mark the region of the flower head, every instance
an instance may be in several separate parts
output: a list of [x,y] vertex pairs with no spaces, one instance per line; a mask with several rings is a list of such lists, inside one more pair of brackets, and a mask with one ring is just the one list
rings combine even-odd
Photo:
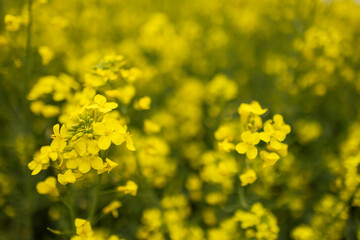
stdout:
[[255,171],[251,169],[248,169],[245,173],[241,174],[239,178],[240,178],[242,186],[247,186],[245,185],[251,184],[255,182],[257,178]]
[[138,188],[137,184],[135,182],[131,181],[127,181],[126,185],[124,186],[119,186],[117,189],[117,191],[122,192],[126,193],[124,194],[129,194],[133,196],[136,196]]
[[241,136],[242,142],[238,143],[235,148],[238,153],[242,154],[246,153],[246,155],[249,159],[253,159],[257,157],[258,151],[255,145],[259,143],[260,139],[258,132],[252,133],[249,131],[244,131]]
[[94,97],[94,102],[96,103],[89,106],[88,107],[88,108],[92,108],[99,109],[100,112],[105,113],[109,112],[118,107],[118,104],[114,102],[107,102],[107,101],[106,97],[99,94],[98,94]]

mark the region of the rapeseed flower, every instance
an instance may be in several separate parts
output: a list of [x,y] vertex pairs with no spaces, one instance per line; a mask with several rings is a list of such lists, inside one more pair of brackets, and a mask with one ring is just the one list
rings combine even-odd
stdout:
[[258,150],[256,147],[256,143],[257,145],[260,141],[259,133],[255,132],[255,133],[250,132],[252,131],[246,131],[241,134],[241,136],[242,142],[238,143],[235,147],[236,151],[241,154],[245,154],[246,152],[246,156],[250,159],[255,159],[258,154]]
[[239,176],[241,183],[242,186],[247,186],[245,185],[251,184],[255,182],[257,178],[256,173],[254,170],[250,169],[249,169],[244,172],[244,173]]

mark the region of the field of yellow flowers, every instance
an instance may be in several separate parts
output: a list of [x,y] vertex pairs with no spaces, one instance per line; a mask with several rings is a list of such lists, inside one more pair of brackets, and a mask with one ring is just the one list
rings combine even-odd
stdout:
[[0,240],[260,240],[347,240],[360,239],[360,4],[351,0],[184,0],[180,1],[160,0],[0,0]]

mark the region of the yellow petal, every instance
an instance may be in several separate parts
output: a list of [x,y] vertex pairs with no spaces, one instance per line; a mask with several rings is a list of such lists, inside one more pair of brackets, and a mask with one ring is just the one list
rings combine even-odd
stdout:
[[96,155],[100,150],[96,141],[95,140],[91,140],[90,142],[89,140],[88,147],[88,153],[93,154],[91,155]]
[[64,175],[67,182],[68,181],[70,183],[74,183],[76,180],[75,176],[71,170],[67,170]]
[[282,149],[281,148],[281,143],[275,139],[272,139],[270,142],[271,147],[276,150]]
[[259,135],[260,139],[265,142],[268,143],[270,140],[270,135],[266,132],[260,132]]
[[59,124],[57,124],[53,126],[53,130],[54,134],[58,135],[59,133],[60,135],[59,128],[60,128]]
[[50,192],[51,190],[49,186],[49,185],[44,182],[39,182],[36,186],[37,192],[40,194],[46,194]]
[[251,169],[248,169],[247,171],[239,176],[240,180],[241,180],[242,186],[247,186],[245,185],[251,184],[255,182],[257,178],[255,171]]
[[118,133],[115,133],[110,136],[111,140],[115,145],[119,145],[123,143],[125,140],[124,136],[123,135]]
[[109,148],[111,144],[111,142],[109,138],[110,137],[105,136],[101,136],[98,140],[98,145],[101,150],[105,150]]
[[256,157],[258,153],[258,151],[256,147],[254,146],[249,146],[246,152],[246,154],[249,159],[253,159],[256,158]]
[[63,136],[66,134],[67,130],[65,125],[62,125],[61,129],[60,130],[60,135],[64,135]]
[[31,174],[32,175],[37,175],[42,169],[41,163],[40,165],[39,163],[38,166],[37,164]]
[[78,153],[80,156],[84,156],[87,153],[86,148],[86,143],[84,141],[80,140],[79,142],[75,144],[75,149]]
[[260,140],[260,138],[258,132],[254,132],[256,133],[252,133],[251,138],[251,139],[250,143],[254,145],[258,144]]
[[74,159],[70,159],[66,161],[66,167],[69,169],[76,169],[78,166],[78,164],[76,160]]
[[279,114],[275,114],[273,118],[275,123],[278,124],[280,124],[284,123],[283,116],[282,116]]
[[114,109],[118,107],[118,104],[114,102],[108,102],[104,104],[104,108],[110,109],[110,110]]
[[37,163],[34,161],[32,161],[28,163],[28,167],[30,170],[34,170],[34,168],[35,168]]
[[235,148],[238,153],[243,154],[247,151],[248,145],[242,142],[240,143],[238,143]]
[[251,141],[250,138],[251,140],[252,133],[250,131],[246,131],[241,134],[241,139],[244,140],[242,141],[247,143]]
[[104,124],[100,123],[101,122],[96,122],[95,124],[94,122],[93,129],[95,133],[95,134],[100,135],[104,135],[105,133],[105,128]]
[[274,133],[274,137],[279,141],[284,141],[286,137],[286,134],[284,132],[280,131],[275,131]]
[[56,152],[51,152],[50,151],[49,156],[53,162],[54,161],[58,158],[58,153]]
[[74,183],[76,180],[75,176],[72,172],[71,170],[67,170],[64,174],[58,174],[58,180],[60,184],[65,185],[69,183]]
[[135,151],[136,149],[134,145],[133,139],[132,138],[129,134],[126,138],[126,145],[127,149],[131,151]]
[[79,171],[83,173],[86,173],[90,171],[91,167],[90,163],[89,162],[85,160],[86,161],[80,161],[79,164]]
[[263,115],[266,111],[267,113],[267,109],[262,109],[260,104],[256,101],[252,101],[250,105],[251,107],[251,112],[257,115]]
[[102,104],[106,103],[107,100],[105,99],[107,98],[99,94],[97,94],[94,98],[95,103],[100,104],[98,105],[102,105]]
[[264,125],[264,132],[266,132],[270,134],[272,134],[274,131],[274,129],[271,123],[271,120],[267,121]]
[[90,161],[91,165],[91,167],[97,170],[98,170],[102,169],[104,164],[103,163],[102,159],[101,158],[97,156],[98,157],[93,156],[95,157],[91,157]]
[[270,153],[265,151],[261,151],[260,153],[260,157],[264,160],[263,167],[264,168],[270,166],[272,166],[279,160],[280,156],[276,153],[272,152]]

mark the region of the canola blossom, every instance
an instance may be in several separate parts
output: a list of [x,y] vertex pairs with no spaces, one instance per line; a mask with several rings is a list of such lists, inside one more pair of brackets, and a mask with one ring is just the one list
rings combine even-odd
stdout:
[[109,0],[95,1],[15,0],[0,2],[0,239],[35,240],[46,239],[95,240],[274,240],[360,239],[360,80],[358,44],[360,40],[360,2],[353,0],[266,0],[262,1],[240,0],[129,1]]

